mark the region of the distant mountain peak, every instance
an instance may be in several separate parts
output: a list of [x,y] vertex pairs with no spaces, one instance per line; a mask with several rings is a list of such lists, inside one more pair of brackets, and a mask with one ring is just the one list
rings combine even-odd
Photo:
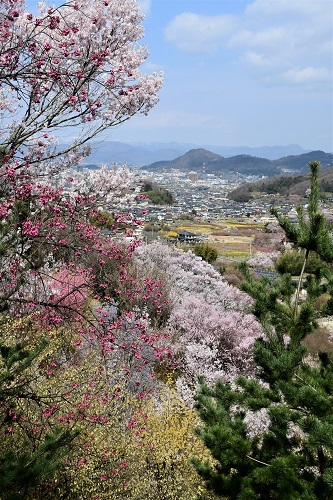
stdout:
[[323,169],[333,165],[333,154],[317,151],[284,157],[277,160],[271,160],[246,154],[242,154],[226,158],[202,148],[198,148],[189,151],[173,160],[157,162],[143,168],[154,171],[164,171],[179,170],[184,172],[188,172],[193,170],[203,173],[213,173],[217,175],[221,175],[226,172],[237,172],[246,175],[274,176],[287,171],[293,171],[299,173],[307,171],[307,166],[310,161],[316,160],[322,163]]

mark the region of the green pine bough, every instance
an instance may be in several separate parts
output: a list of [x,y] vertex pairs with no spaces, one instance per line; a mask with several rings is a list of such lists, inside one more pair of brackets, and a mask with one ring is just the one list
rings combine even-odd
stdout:
[[[288,218],[274,211],[280,225],[296,248],[303,250],[304,260],[298,283],[295,287],[290,274],[281,275],[272,285],[264,278],[256,281],[245,264],[240,265],[244,278],[242,288],[255,299],[254,313],[264,327],[265,337],[257,341],[254,347],[254,356],[257,366],[257,378],[252,380],[241,377],[232,385],[219,382],[212,388],[208,387],[202,378],[196,398],[196,405],[201,421],[197,433],[211,452],[212,461],[207,463],[193,458],[193,463],[198,473],[206,482],[207,487],[219,497],[226,499],[252,500],[265,499],[292,500],[333,499],[333,364],[327,352],[318,352],[317,358],[310,358],[302,341],[311,333],[316,331],[318,317],[332,313],[333,280],[333,257],[332,228],[320,208],[320,194],[318,186],[319,161],[310,163],[311,193],[306,210],[298,208],[298,223],[291,223]],[[300,302],[300,293],[304,271],[310,251],[322,260],[322,267],[317,274],[308,276],[306,301]],[[315,300],[324,293],[328,298],[319,309],[314,306]]]

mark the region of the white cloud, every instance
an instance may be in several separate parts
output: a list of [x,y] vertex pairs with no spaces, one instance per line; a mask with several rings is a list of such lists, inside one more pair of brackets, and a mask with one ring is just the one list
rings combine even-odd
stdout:
[[218,49],[221,44],[232,32],[235,26],[235,20],[234,16],[220,15],[222,16],[204,16],[191,13],[183,13],[176,16],[165,29],[166,40],[176,45],[181,50],[187,52],[197,52],[202,53],[213,52]]
[[309,84],[325,82],[329,80],[331,76],[330,71],[326,68],[306,67],[304,68],[293,68],[285,72],[280,75],[281,79],[287,82],[294,84]]
[[166,40],[175,45],[184,52],[200,53],[217,51],[223,48],[235,56],[241,64],[246,64],[255,71],[259,71],[265,81],[297,83],[306,85],[313,82],[322,83],[329,82],[332,77],[332,0],[252,0],[242,14],[236,15],[203,16],[192,13],[184,13],[176,16],[165,29]]
[[266,59],[262,53],[260,53],[252,51],[248,51],[244,53],[243,60],[249,64],[253,66],[261,67],[265,67],[269,65],[270,65],[270,61]]
[[273,26],[273,27],[255,32],[247,29],[239,31],[232,35],[229,41],[229,47],[262,47],[266,50],[272,50],[277,51],[281,50],[281,46],[292,42],[291,38],[291,34],[285,27],[279,26]]
[[320,18],[325,9],[328,14],[331,9],[331,0],[259,0],[255,0],[247,6],[245,10],[245,15],[249,17],[251,16],[258,19],[269,18],[280,16],[283,18],[287,17],[300,19],[300,17],[319,16]]

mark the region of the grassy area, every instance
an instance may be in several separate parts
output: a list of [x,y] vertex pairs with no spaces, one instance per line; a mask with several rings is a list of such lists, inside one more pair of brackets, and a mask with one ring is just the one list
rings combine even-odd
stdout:
[[177,226],[176,231],[182,231],[184,230],[192,232],[199,235],[205,235],[210,234],[215,231],[221,230],[221,225],[205,223],[195,222],[187,221],[189,222],[182,222],[181,225]]
[[228,249],[227,249],[224,255],[229,258],[240,259],[244,259],[245,261],[249,255],[249,254],[248,250]]
[[264,227],[264,223],[260,223],[246,222],[247,221],[242,222],[238,222],[230,220],[226,220],[228,221],[225,221],[225,227],[228,229],[233,229],[260,230]]
[[250,249],[250,245],[246,243],[236,243],[232,241],[232,237],[230,237],[230,242],[220,242],[222,241],[217,242],[213,242],[209,241],[209,245],[217,250],[220,256],[225,256],[231,258],[245,258],[249,255]]

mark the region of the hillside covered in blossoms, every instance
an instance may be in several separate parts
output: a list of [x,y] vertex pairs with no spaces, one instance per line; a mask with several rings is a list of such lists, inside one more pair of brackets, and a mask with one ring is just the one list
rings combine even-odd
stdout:
[[[319,335],[319,321],[333,314],[332,227],[322,212],[318,179],[320,162],[310,162],[310,191],[307,208],[298,208],[296,223],[274,210],[275,217],[291,243],[300,267],[296,281],[286,267],[275,268],[279,253],[254,256],[238,265],[238,287],[191,249],[164,241],[148,243],[134,236],[141,222],[125,209],[135,197],[144,197],[132,173],[125,166],[80,172],[76,167],[90,153],[89,140],[139,114],[146,114],[157,103],[163,77],[159,74],[145,75],[139,70],[149,54],[141,43],[143,18],[135,0],[69,1],[55,8],[40,2],[38,14],[31,13],[23,0],[4,0],[0,6],[0,360],[0,500],[14,500],[207,499],[332,498],[333,490],[332,386],[333,370],[330,347],[324,351],[317,341],[311,353],[306,342],[310,335]],[[57,133],[74,126],[77,132],[72,143],[60,148]],[[275,279],[261,278],[250,269],[259,267],[275,271]],[[315,256],[316,269],[307,267]]]

